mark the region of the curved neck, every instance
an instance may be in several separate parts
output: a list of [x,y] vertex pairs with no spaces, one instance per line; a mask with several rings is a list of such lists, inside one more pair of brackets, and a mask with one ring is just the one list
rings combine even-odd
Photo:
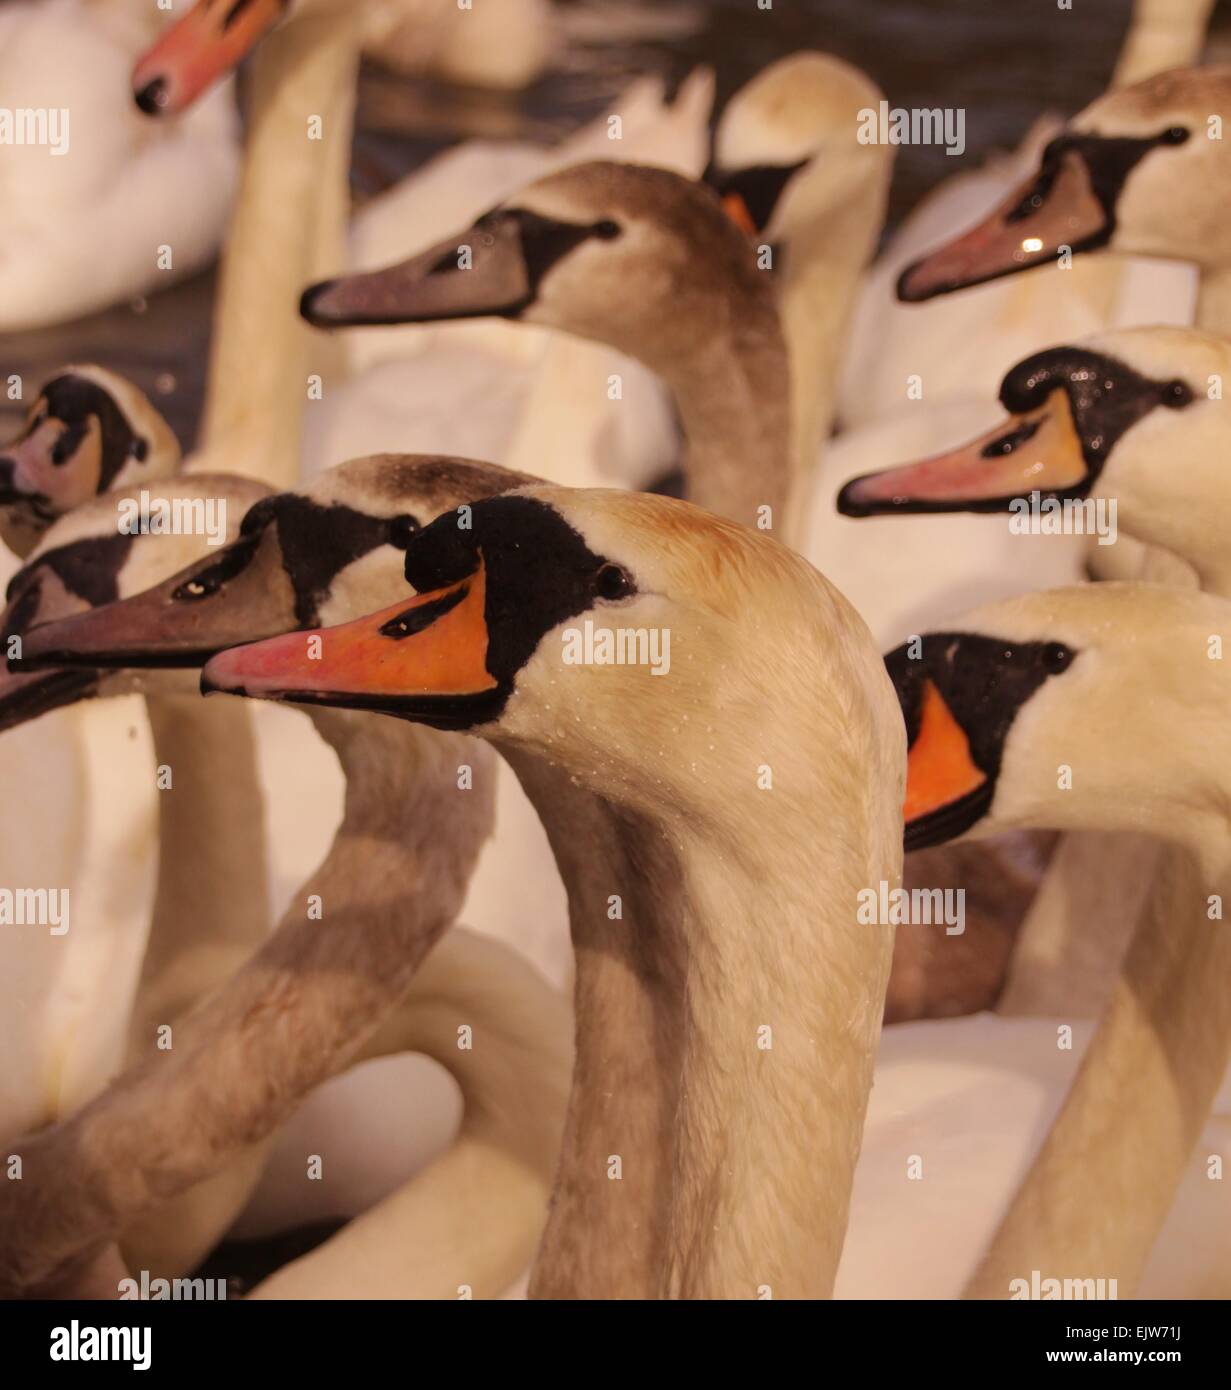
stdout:
[[261,44],[254,59],[248,139],[238,199],[229,234],[216,307],[202,439],[205,449],[237,447],[230,471],[257,477],[277,488],[291,487],[298,480],[302,421],[311,373],[323,375],[341,358],[337,344],[309,330],[297,313],[303,287],[343,264],[348,201],[347,188],[358,55],[358,10],[350,5],[331,5],[309,12],[274,31]]
[[833,428],[842,359],[862,274],[875,252],[885,212],[892,166],[892,149],[886,146],[857,146],[855,139],[856,121],[852,118],[848,145],[820,152],[805,176],[807,183],[792,198],[804,207],[785,229],[779,303],[793,386],[789,541],[800,537],[823,447]]
[[[186,1190],[278,1126],[309,1089],[341,1071],[402,996],[418,964],[459,910],[473,863],[492,826],[495,782],[491,753],[475,741],[382,717],[321,710],[311,715],[348,775],[344,817],[325,860],[292,901],[275,934],[227,981],[174,1026],[172,1051],[145,1053],[107,1091],[64,1123],[35,1136],[28,1147],[46,1155],[37,1165],[46,1187],[25,1190],[27,1243],[13,1244],[8,1265],[27,1286],[41,1284],[59,1266],[93,1252],[150,1206]],[[460,765],[473,767],[473,790],[458,789]]]
[[[1121,502],[1120,522],[1126,535],[1166,553],[1160,560],[1155,560],[1152,551],[1146,563],[1159,569],[1146,569],[1134,577],[1183,586],[1185,571],[1190,586],[1194,574],[1201,591],[1231,598],[1231,549],[1223,542],[1231,526],[1231,516],[1221,518],[1225,498],[1221,489],[1212,489],[1202,504],[1181,504],[1178,498],[1170,505],[1137,507],[1130,516],[1127,503]],[[1095,499],[1102,495],[1096,487]]]
[[[772,271],[748,268],[728,280],[700,285],[682,302],[702,306],[700,322],[691,322],[684,307],[681,321],[668,327],[650,343],[636,337],[627,341],[598,338],[637,359],[657,374],[671,391],[685,439],[684,467],[687,498],[710,511],[740,523],[782,535],[789,478],[791,382],[785,343],[769,277]],[[760,507],[772,507],[772,528],[762,523]]]
[[1118,983],[1062,1109],[965,1292],[968,1298],[1005,1299],[1013,1279],[1050,1278],[1115,1278],[1119,1299],[1133,1297],[1231,1057],[1231,926],[1208,917],[1207,894],[1231,891],[1231,874],[1212,884],[1190,853],[1167,848]]
[[[870,881],[899,882],[900,864],[812,836],[806,866],[799,864],[798,836],[757,836],[755,864],[739,841],[714,842],[687,826],[660,824],[567,785],[567,776],[514,753],[510,758],[549,834],[568,891],[577,962],[577,1060],[556,1192],[531,1290],[535,1296],[757,1298],[767,1286],[775,1298],[829,1295],[844,1234],[892,947],[892,929],[856,926],[857,893]],[[824,808],[792,805],[785,794],[776,814],[824,823]]]
[[762,506],[772,508],[772,533],[781,537],[786,513],[789,473],[791,379],[786,354],[777,324],[771,331],[724,338],[718,334],[706,344],[698,344],[685,369],[664,376],[674,395],[686,441],[685,469],[688,499],[714,513],[751,527],[757,527]]
[[[654,1296],[664,1266],[672,1190],[674,1121],[678,1105],[678,1058],[682,1045],[681,999],[685,983],[683,948],[678,932],[653,932],[656,914],[679,918],[679,879],[671,846],[650,825],[629,818],[535,757],[509,750],[506,755],[542,821],[567,890],[575,960],[576,1060],[550,1215],[530,1284],[532,1298],[637,1298]],[[660,889],[667,901],[653,900]]]
[[[348,1297],[454,1299],[466,1288],[473,1298],[499,1298],[522,1276],[541,1237],[558,1150],[571,1069],[570,1011],[565,1000],[515,951],[494,940],[454,926],[427,955],[395,1012],[365,1045],[358,1061],[412,1050],[436,1059],[458,1081],[464,1104],[461,1132],[453,1145],[407,1183],[355,1219],[329,1241],[260,1284],[251,1296],[258,1298]],[[458,1035],[464,1025],[471,1029],[470,1046],[462,1047]]]

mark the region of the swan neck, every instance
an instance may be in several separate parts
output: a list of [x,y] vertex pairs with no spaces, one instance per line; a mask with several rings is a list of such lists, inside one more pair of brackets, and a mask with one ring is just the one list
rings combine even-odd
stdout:
[[1231,264],[1225,265],[1202,266],[1196,312],[1196,326],[1205,331],[1223,337],[1231,337]]
[[888,146],[855,146],[852,121],[851,144],[823,150],[805,176],[806,182],[792,201],[803,208],[784,226],[779,306],[793,384],[790,513],[794,540],[803,524],[826,440],[833,431],[843,354],[863,272],[873,256],[884,219],[892,162]]
[[[1166,846],[1119,980],[1063,1107],[965,1292],[967,1298],[1004,1299],[1014,1293],[1014,1280],[1074,1277],[1115,1281],[1114,1298],[1134,1298],[1160,1229],[1169,1213],[1231,1057],[1231,993],[1224,987],[1231,968],[1231,934],[1225,921],[1210,919],[1210,894],[1231,892],[1231,873],[1211,881],[1197,855],[1177,846]],[[1109,1210],[1121,1215],[1109,1223]],[[1084,1156],[1075,1168],[1074,1153]]]
[[[777,316],[750,314],[747,326],[730,335],[716,334],[664,375],[674,396],[686,442],[685,468],[688,498],[709,511],[746,525],[782,534],[789,482],[791,377]],[[730,311],[738,323],[742,309],[737,303]],[[769,517],[760,509],[771,508]]]
[[150,1045],[156,1025],[169,1022],[215,981],[226,977],[268,933],[271,915],[266,874],[267,852],[262,795],[256,770],[256,746],[250,711],[237,701],[204,703],[196,695],[147,698],[158,776],[159,864],[152,924],[129,1035],[134,1049]]
[[[796,837],[758,836],[755,863],[736,837],[717,839],[652,820],[571,786],[562,773],[510,757],[549,834],[568,893],[576,959],[576,1065],[553,1209],[532,1283],[532,1295],[551,1297],[740,1297],[829,1295],[844,1234],[892,947],[892,929],[856,925],[858,891],[868,886],[869,860],[825,842],[801,856]],[[891,851],[876,872],[896,886],[901,868]]]
[[214,325],[201,444],[210,450],[225,449],[231,454],[230,471],[259,478],[278,488],[292,487],[298,478],[302,422],[311,374],[326,375],[340,360],[338,345],[310,332],[297,313],[303,286],[342,265],[348,202],[347,183],[358,60],[358,12],[355,7],[332,5],[308,12],[269,34],[254,58],[248,138],[238,198],[223,261]]

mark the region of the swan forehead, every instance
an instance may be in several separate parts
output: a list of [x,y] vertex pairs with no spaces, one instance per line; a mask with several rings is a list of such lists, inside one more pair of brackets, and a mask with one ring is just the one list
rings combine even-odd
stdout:
[[1130,87],[1110,92],[1097,99],[1071,120],[1070,129],[1111,136],[1144,136],[1156,134],[1163,128],[1173,124],[1199,123],[1203,131],[1209,116],[1231,112],[1231,67],[1222,66],[1200,69],[1183,69],[1162,73]]
[[485,462],[437,455],[377,454],[349,460],[320,474],[300,490],[303,496],[322,505],[341,504],[375,517],[389,518],[408,513],[424,524],[433,517],[466,503],[535,481],[524,475]]
[[1127,582],[1109,582],[1028,593],[987,606],[952,624],[953,629],[1012,642],[1060,642],[1078,652],[1096,650],[1121,655],[1134,663],[1153,664],[1165,658],[1168,666],[1184,665],[1190,648],[1193,659],[1207,660],[1206,636],[1223,632],[1231,611],[1225,600],[1196,591],[1164,585]]
[[1124,363],[1140,375],[1155,381],[1182,378],[1196,390],[1204,390],[1208,375],[1224,375],[1231,370],[1231,343],[1195,329],[1167,326],[1146,328],[1138,327],[1098,334],[1082,341],[1080,346]]

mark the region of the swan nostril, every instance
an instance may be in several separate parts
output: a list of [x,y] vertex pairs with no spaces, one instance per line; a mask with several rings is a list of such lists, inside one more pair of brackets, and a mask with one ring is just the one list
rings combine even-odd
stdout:
[[135,102],[141,111],[149,115],[157,114],[168,105],[169,97],[167,80],[160,76],[152,79],[139,90],[134,93]]

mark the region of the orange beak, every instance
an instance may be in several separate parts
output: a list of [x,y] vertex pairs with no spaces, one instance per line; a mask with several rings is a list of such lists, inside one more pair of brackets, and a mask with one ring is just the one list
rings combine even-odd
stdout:
[[412,719],[441,728],[463,728],[496,717],[507,693],[487,669],[486,572],[481,556],[478,570],[459,582],[400,603],[350,623],[331,628],[296,632],[219,653],[204,666],[201,683],[203,693],[222,692],[259,698],[372,710]]
[[963,511],[1004,511],[1011,501],[1037,491],[1045,495],[1072,494],[1081,489],[1089,473],[1066,391],[1057,387],[1040,408],[1025,414],[1011,414],[1001,425],[953,451],[913,463],[864,475],[847,482],[838,494],[837,507],[842,514],[857,517],[896,513],[907,514]]
[[284,14],[290,0],[201,0],[177,22],[169,27],[136,62],[132,77],[134,97],[141,110],[151,115],[175,114],[188,108],[201,94],[237,66]]
[[759,230],[744,198],[738,192],[730,191],[722,195],[722,207],[729,219],[749,238],[759,236]]
[[904,813],[909,838],[911,823],[932,815],[978,791],[988,780],[974,762],[967,737],[933,682],[929,680],[924,684],[919,732],[909,750]]
[[909,266],[902,273],[896,286],[899,300],[915,303],[1056,259],[1064,245],[1075,251],[1091,248],[1110,232],[1110,217],[1093,189],[1089,168],[1080,153],[1072,148],[1061,151],[1053,168],[1045,166],[1039,173],[1016,190],[980,224]]

